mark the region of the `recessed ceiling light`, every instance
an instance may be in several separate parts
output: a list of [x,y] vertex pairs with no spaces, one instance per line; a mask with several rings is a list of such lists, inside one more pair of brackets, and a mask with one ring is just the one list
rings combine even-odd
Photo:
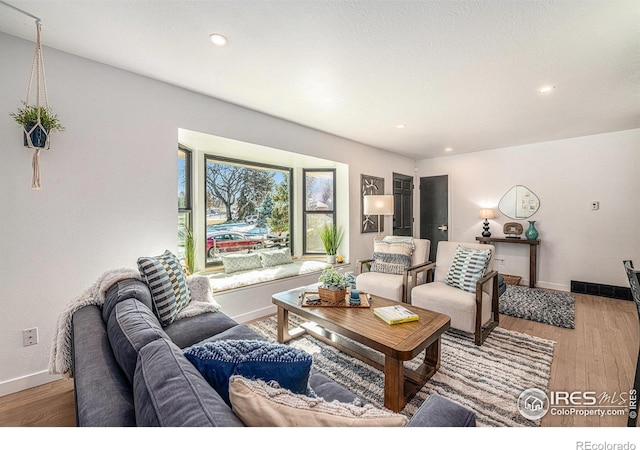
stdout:
[[209,37],[213,44],[217,45],[218,46],[224,46],[227,44],[228,40],[226,37],[220,34],[211,34]]
[[397,127],[395,128],[401,129],[406,127],[406,125],[404,124],[399,124],[395,126]]
[[538,93],[544,94],[552,92],[555,88],[555,86],[550,85],[546,85],[544,86],[543,86],[538,89]]
[[453,149],[450,147],[446,148],[443,150],[446,152],[451,152]]

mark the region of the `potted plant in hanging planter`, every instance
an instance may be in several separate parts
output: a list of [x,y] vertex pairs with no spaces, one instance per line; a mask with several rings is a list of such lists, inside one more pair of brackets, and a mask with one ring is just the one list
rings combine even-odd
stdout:
[[[10,115],[23,129],[24,145],[34,150],[32,162],[32,189],[41,189],[39,156],[42,149],[50,149],[50,133],[56,131],[63,131],[64,129],[58,118],[49,107],[43,55],[42,51],[41,30],[42,26],[40,18],[36,18],[36,42],[34,56],[26,98],[22,107]],[[35,83],[35,105],[30,102],[31,89]],[[43,96],[44,104],[40,103]]]
[[327,259],[328,263],[333,264],[336,262],[336,255],[339,247],[342,241],[344,233],[341,227],[337,227],[336,225],[324,225],[320,230],[320,237],[322,241],[324,247],[327,254]]
[[29,147],[29,137],[33,147],[42,148],[48,148],[48,141],[49,133],[57,131],[65,131],[56,114],[53,113],[51,109],[43,106],[32,105],[22,102],[23,106],[19,108],[17,112],[9,114],[17,123],[23,127],[24,133],[24,145]]
[[318,288],[318,293],[321,299],[328,302],[337,303],[345,300],[347,284],[345,275],[335,269],[335,268],[332,267],[324,269],[318,280],[323,283]]

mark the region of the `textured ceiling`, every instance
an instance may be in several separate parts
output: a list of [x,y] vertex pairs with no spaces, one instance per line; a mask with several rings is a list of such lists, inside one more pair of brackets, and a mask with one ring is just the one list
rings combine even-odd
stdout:
[[[343,137],[420,159],[640,127],[640,1],[400,1],[286,1],[282,0],[204,1],[5,1],[43,19],[43,44]],[[0,30],[33,41],[35,32],[32,20],[0,4]],[[214,47],[207,38],[212,32],[227,35],[230,44],[223,48]],[[544,83],[557,86],[551,94],[541,95],[535,91]]]

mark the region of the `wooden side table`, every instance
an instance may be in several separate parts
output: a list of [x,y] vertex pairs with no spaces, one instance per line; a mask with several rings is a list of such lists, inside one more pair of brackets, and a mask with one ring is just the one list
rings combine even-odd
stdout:
[[533,288],[535,287],[536,278],[537,256],[537,249],[540,244],[540,240],[519,239],[507,238],[481,237],[476,237],[476,240],[483,244],[498,243],[525,244],[529,245],[529,254],[530,258],[529,263],[529,283],[528,287]]

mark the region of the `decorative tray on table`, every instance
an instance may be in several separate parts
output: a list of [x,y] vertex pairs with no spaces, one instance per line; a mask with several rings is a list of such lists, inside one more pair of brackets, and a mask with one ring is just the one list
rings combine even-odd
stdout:
[[347,293],[342,301],[336,302],[331,302],[320,299],[318,292],[309,291],[301,293],[301,306],[306,307],[335,307],[358,308],[370,308],[369,298],[369,294],[360,291],[360,305],[350,305],[349,298],[349,293]]

